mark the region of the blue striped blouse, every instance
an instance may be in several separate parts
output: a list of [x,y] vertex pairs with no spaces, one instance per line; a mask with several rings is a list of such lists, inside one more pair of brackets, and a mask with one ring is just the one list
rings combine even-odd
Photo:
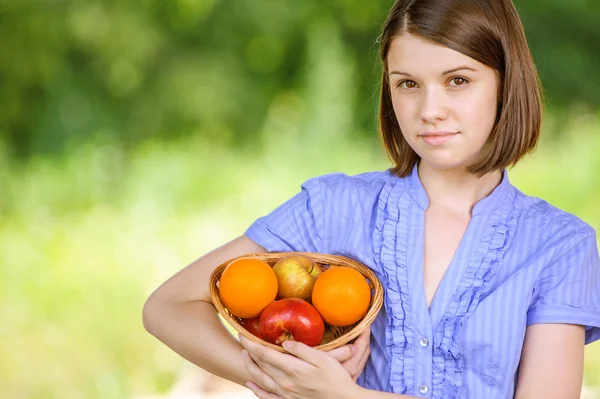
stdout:
[[538,323],[566,323],[586,325],[586,344],[600,339],[600,263],[595,231],[580,219],[537,198],[525,195],[511,184],[505,169],[500,183],[493,192],[475,205],[469,225],[428,309],[425,298],[423,265],[424,251],[424,213],[428,206],[428,198],[414,166],[411,176],[400,178],[387,171],[366,173],[353,176],[336,173],[313,178],[302,184],[300,192],[267,215],[256,220],[244,234],[271,252],[304,251],[344,255],[362,262],[375,272],[385,288],[384,306],[372,326],[371,356],[357,383],[366,388],[427,398],[513,398],[519,363],[526,327]]

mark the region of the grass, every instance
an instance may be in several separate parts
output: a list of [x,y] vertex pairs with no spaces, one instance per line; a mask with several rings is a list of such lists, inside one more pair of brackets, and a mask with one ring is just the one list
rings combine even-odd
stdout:
[[[254,219],[268,212],[297,191],[300,183],[312,176],[335,171],[352,173],[385,168],[389,165],[375,143],[326,138],[312,141],[290,134],[279,137],[275,147],[268,135],[260,150],[233,150],[208,144],[199,135],[168,144],[150,141],[127,153],[114,143],[102,141],[76,146],[62,159],[39,158],[20,165],[0,151],[0,195],[0,320],[0,383],[5,398],[115,399],[168,390],[184,362],[147,334],[140,323],[143,301],[158,284],[203,253],[242,233]],[[561,141],[543,141],[538,151],[510,172],[511,181],[526,193],[542,197],[600,229],[600,161],[596,153],[600,146],[600,125],[596,115],[573,116]],[[600,343],[586,347],[585,383],[600,387]]]

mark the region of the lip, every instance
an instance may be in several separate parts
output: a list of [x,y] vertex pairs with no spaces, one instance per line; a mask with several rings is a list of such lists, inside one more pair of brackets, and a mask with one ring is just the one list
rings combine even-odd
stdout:
[[437,131],[439,132],[423,132],[420,136],[428,145],[433,146],[438,146],[443,144],[451,140],[455,136],[459,133],[455,132]]
[[443,131],[430,131],[420,134],[420,136],[441,136],[448,135],[457,134],[457,132]]

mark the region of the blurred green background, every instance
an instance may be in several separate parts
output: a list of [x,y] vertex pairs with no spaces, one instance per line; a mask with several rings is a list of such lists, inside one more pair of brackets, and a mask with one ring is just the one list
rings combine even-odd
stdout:
[[[2,398],[115,399],[167,393],[179,377],[185,363],[143,330],[140,313],[145,299],[162,281],[204,253],[242,233],[251,222],[297,192],[300,183],[313,176],[339,170],[351,174],[390,166],[377,141],[376,118],[379,71],[376,39],[391,1],[375,0],[278,1],[270,0],[80,0],[5,0],[0,3],[0,388]],[[522,190],[576,215],[600,231],[600,104],[600,2],[592,0],[516,0],[549,99],[540,149],[510,172],[511,181]],[[586,347],[585,397],[600,397],[600,343]]]

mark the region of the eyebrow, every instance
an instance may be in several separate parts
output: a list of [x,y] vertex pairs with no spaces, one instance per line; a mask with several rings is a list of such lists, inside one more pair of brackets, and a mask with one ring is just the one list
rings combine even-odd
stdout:
[[[443,76],[462,70],[467,70],[475,72],[477,72],[477,70],[473,68],[466,66],[460,66],[446,71],[441,74]],[[396,74],[400,75],[404,75],[408,77],[413,77],[409,73],[401,71],[393,70],[390,73],[390,75]]]

